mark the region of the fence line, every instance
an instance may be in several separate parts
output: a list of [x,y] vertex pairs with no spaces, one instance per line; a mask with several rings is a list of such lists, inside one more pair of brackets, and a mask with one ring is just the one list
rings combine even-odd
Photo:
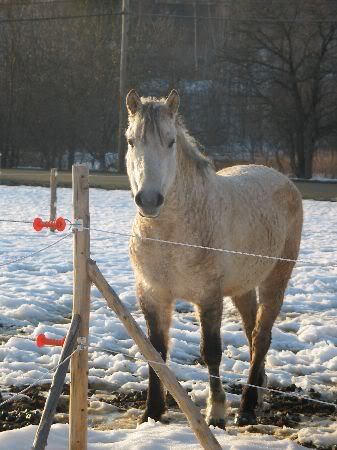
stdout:
[[32,221],[15,220],[11,219],[0,219],[0,222],[5,223],[17,223],[32,224]]
[[[231,383],[236,383],[245,386],[253,387],[261,390],[278,394],[282,396],[295,398],[327,406],[334,407],[337,411],[337,404],[335,403],[311,398],[306,395],[302,395],[298,393],[279,391],[281,390],[250,384],[238,379],[231,380],[227,379],[223,376],[219,376],[211,375],[207,373],[206,376],[212,378],[220,379],[227,387]],[[24,389],[1,403],[0,402],[0,407],[15,400],[30,389],[45,379],[51,374],[56,371],[58,367],[59,367],[72,357],[73,354],[81,350],[79,345],[68,357],[54,368]],[[94,345],[89,345],[88,350],[93,350],[101,352],[105,352],[116,355],[122,355],[133,361],[141,361],[145,363],[151,363],[159,365],[167,365],[167,364],[145,359],[144,357],[137,357],[121,351],[109,349]],[[18,337],[24,339],[32,339],[31,337],[17,336],[11,336],[14,337]],[[198,370],[201,368],[188,365]],[[173,361],[174,364],[180,364]],[[204,380],[195,380],[199,382]],[[233,357],[228,359],[234,359]]]
[[[146,241],[155,242],[162,244],[172,245],[206,250],[219,252],[241,256],[245,256],[258,258],[278,261],[287,262],[301,263],[317,267],[337,267],[337,263],[328,262],[318,263],[300,258],[296,259],[285,258],[261,254],[250,252],[205,246],[200,245],[174,241],[148,237],[144,237],[136,234],[119,232],[89,227],[82,227],[85,230],[97,232],[113,235],[122,236],[130,238],[135,238]],[[33,224],[31,221],[24,221],[4,219],[0,220],[0,222]],[[44,250],[56,244],[58,241],[42,249],[27,256],[27,258]],[[70,231],[79,224],[73,223],[68,219],[64,219],[69,223]],[[12,262],[0,264],[0,268],[4,265],[11,264]],[[59,241],[72,234],[70,233],[61,238]],[[22,257],[22,259],[26,259],[26,257]],[[13,262],[17,262],[15,259]]]
[[288,262],[301,263],[317,267],[337,267],[337,263],[328,262],[326,263],[316,263],[309,260],[301,259],[302,258],[295,259],[291,259],[273,256],[259,254],[248,252],[218,248],[186,243],[167,240],[156,238],[145,237],[138,235],[130,233],[124,233],[94,228],[90,227],[91,231],[127,237],[131,237],[146,241],[157,242],[157,243],[187,247],[199,249],[203,249],[211,251],[215,251],[220,252],[242,256],[246,256],[279,261]]
[[[279,260],[285,262],[300,262],[311,265],[319,266],[336,267],[337,264],[333,263],[318,264],[302,259],[291,259],[252,253],[205,246],[172,241],[155,238],[144,237],[129,233],[124,233],[88,227],[84,227],[84,229],[107,234],[136,238],[142,240],[153,242],[157,242],[161,244],[173,245],[191,248],[203,249],[237,255],[253,257],[274,260]],[[244,386],[254,387],[266,391],[275,393],[283,396],[292,397],[328,406],[331,406],[337,409],[337,405],[334,403],[311,398],[305,395],[280,391],[275,389],[254,385],[237,380],[233,381]],[[7,403],[13,401],[34,386],[38,384],[46,378],[69,359],[72,355],[80,350],[78,346],[67,358],[46,374],[18,393],[6,400],[0,403],[0,407]],[[40,253],[47,249],[56,245],[74,233],[72,231],[54,242],[32,253],[16,259],[0,264],[0,267],[6,266],[27,259]],[[90,348],[100,351],[119,354],[123,355],[135,361],[139,360],[148,363],[167,365],[154,361],[144,359],[146,358],[134,357],[124,352],[110,350],[97,346],[90,346]],[[17,223],[32,224],[32,221],[26,221],[7,219],[0,219],[0,222]],[[222,377],[212,375],[207,376],[219,379],[223,382],[229,382]],[[70,230],[78,224],[73,224],[70,220],[66,219],[69,222]],[[19,336],[12,336],[27,339],[31,339],[31,337]]]
[[3,267],[10,265],[14,263],[20,262],[31,257],[36,255],[56,245],[62,241],[63,240],[72,235],[72,231],[57,240],[46,246],[40,249],[29,254],[0,264],[0,268]]
[[310,24],[315,23],[320,24],[324,23],[333,24],[337,22],[336,18],[334,19],[305,19],[297,18],[281,19],[250,17],[245,18],[219,16],[203,16],[199,15],[197,16],[185,14],[186,15],[170,13],[136,13],[116,12],[110,11],[112,12],[104,12],[88,14],[74,15],[65,15],[38,17],[23,17],[5,18],[0,21],[0,23],[25,22],[53,21],[62,20],[74,20],[87,18],[110,17],[116,16],[116,17],[125,15],[136,18],[143,17],[182,19],[183,20],[189,19],[200,20],[219,21],[225,23],[230,21],[237,23],[249,23],[272,24]]
[[[306,400],[320,404],[333,407],[337,410],[337,404],[312,398],[307,396],[291,392],[286,392],[271,388],[259,386],[247,383],[239,380],[240,379],[230,380],[224,377],[205,374],[209,377],[219,379],[227,385],[231,382],[240,384],[243,386],[247,386],[256,388],[262,390],[271,392],[282,395],[282,396],[300,398],[298,399]],[[151,363],[159,365],[168,365],[154,361],[145,359],[144,357],[139,357],[133,356],[123,352],[118,351],[114,351],[97,346],[90,345],[89,348],[99,350],[105,352],[110,352],[116,353],[116,355],[120,354],[126,356],[126,357],[135,361],[142,361],[146,363]],[[194,367],[198,370],[200,368]]]

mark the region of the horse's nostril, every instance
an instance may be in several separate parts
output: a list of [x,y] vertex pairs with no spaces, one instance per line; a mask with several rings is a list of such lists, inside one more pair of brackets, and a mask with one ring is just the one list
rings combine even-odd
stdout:
[[140,191],[136,194],[135,198],[135,202],[138,206],[142,206],[143,202],[142,204],[141,191]]
[[158,193],[157,200],[157,204],[156,206],[158,207],[162,205],[164,201],[164,198],[162,194]]

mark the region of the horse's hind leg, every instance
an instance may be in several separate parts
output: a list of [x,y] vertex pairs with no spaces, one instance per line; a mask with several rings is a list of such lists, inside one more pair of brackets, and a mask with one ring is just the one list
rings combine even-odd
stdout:
[[[264,368],[265,357],[270,346],[271,340],[271,333],[272,327],[282,305],[285,291],[293,267],[293,263],[278,262],[272,272],[259,288],[259,301],[256,319],[256,324],[252,333],[252,345],[250,369],[247,383],[258,386],[263,386],[265,377]],[[243,390],[239,412],[236,418],[236,424],[241,425],[256,424],[256,414],[255,410],[258,402],[258,389],[247,385]]]
[[[257,301],[256,290],[254,289],[240,296],[232,297],[232,301],[238,310],[241,316],[247,338],[249,343],[250,355],[250,361],[252,357],[252,334],[256,323],[257,307]],[[263,402],[263,396],[264,392],[260,389],[258,392],[258,406],[262,408]],[[267,386],[267,377],[263,370],[263,386]]]
[[252,349],[252,333],[254,329],[256,323],[257,305],[256,293],[255,289],[240,296],[232,297],[232,301],[238,310],[241,316],[247,338],[249,343],[250,353],[251,355]]
[[[140,305],[146,320],[148,331],[148,335],[151,342],[154,347],[161,355],[164,361],[166,360],[169,336],[169,329],[171,321],[172,311],[172,300],[164,296],[159,296],[154,300],[153,293],[149,294],[145,294],[138,289],[138,297]],[[145,410],[141,418],[140,422],[146,422],[149,417],[156,421],[160,421],[162,414],[166,411],[165,400],[166,394],[164,386],[152,368],[149,365],[149,379],[146,406]]]
[[200,351],[203,359],[208,368],[209,374],[209,384],[210,388],[207,409],[207,415],[206,419],[208,424],[222,428],[225,428],[225,405],[226,397],[222,385],[219,372],[219,368],[222,356],[222,347],[221,343],[220,330],[222,315],[223,301],[221,297],[211,303],[205,302],[198,306],[198,311],[201,328],[201,336]]

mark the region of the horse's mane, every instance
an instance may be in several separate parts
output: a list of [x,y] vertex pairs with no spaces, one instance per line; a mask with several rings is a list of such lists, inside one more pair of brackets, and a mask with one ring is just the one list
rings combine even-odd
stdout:
[[[197,169],[199,171],[203,173],[209,169],[213,169],[213,163],[201,152],[200,148],[201,146],[196,139],[189,134],[181,116],[177,115],[176,121],[177,133],[177,145],[181,151],[189,161],[193,163]],[[162,133],[160,124],[161,120],[164,120],[163,115],[163,110],[159,107],[164,104],[165,99],[159,99],[152,97],[148,97],[146,98],[142,98],[142,107],[140,112],[140,116],[142,123],[141,133],[144,140],[146,142],[148,132],[156,132],[162,143]]]
[[189,160],[194,163],[196,167],[199,171],[204,172],[209,169],[213,169],[213,165],[209,158],[205,155],[204,155],[200,149],[201,147],[200,143],[193,137],[189,133],[184,123],[182,118],[178,114],[176,123],[177,129],[177,143],[181,150],[187,158]]

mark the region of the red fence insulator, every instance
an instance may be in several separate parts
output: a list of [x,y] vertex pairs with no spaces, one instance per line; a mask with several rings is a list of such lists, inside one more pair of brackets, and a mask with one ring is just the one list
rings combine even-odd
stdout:
[[44,333],[40,334],[36,337],[36,344],[38,347],[42,347],[46,345],[55,346],[63,346],[63,345],[65,341],[66,337],[65,337],[61,339],[57,339],[47,338]]
[[37,217],[38,218],[35,218],[33,222],[33,226],[34,230],[38,232],[42,230],[44,228],[50,228],[54,230],[60,231],[64,231],[66,227],[66,222],[64,218],[63,217],[59,217],[53,221],[42,221],[42,219]]

